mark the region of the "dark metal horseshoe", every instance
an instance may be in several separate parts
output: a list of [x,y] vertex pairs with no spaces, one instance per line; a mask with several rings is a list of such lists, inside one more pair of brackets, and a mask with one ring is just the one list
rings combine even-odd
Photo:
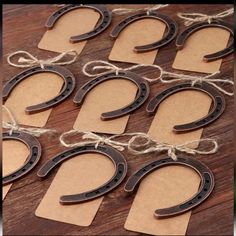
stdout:
[[32,75],[37,73],[48,72],[56,73],[57,74],[63,78],[64,82],[63,88],[61,90],[60,94],[55,97],[52,99],[42,103],[35,105],[27,107],[26,107],[25,111],[27,114],[31,114],[43,111],[48,109],[64,101],[73,91],[75,87],[75,79],[72,73],[68,70],[62,67],[58,66],[45,65],[43,69],[39,66],[34,67],[30,69],[24,71],[19,74],[15,75],[12,79],[7,82],[3,89],[2,96],[4,102],[9,97],[14,87],[18,84],[23,80]]
[[110,146],[106,145],[99,145],[96,149],[95,145],[87,145],[69,150],[59,154],[44,164],[38,172],[38,176],[42,178],[47,176],[51,170],[66,160],[81,154],[88,153],[99,153],[109,157],[112,161],[116,169],[115,173],[111,179],[107,182],[101,186],[93,190],[78,194],[61,196],[60,201],[61,204],[72,204],[84,202],[101,196],[109,192],[117,187],[122,182],[126,175],[127,171],[127,163],[123,155],[118,151]]
[[199,175],[201,179],[201,184],[197,193],[191,198],[184,202],[174,206],[167,208],[159,209],[155,210],[154,216],[158,218],[161,218],[178,215],[190,210],[203,202],[211,193],[214,187],[214,178],[213,174],[210,169],[199,161],[198,160],[185,157],[179,157],[176,161],[171,158],[166,158],[154,161],[143,167],[134,173],[128,180],[125,185],[124,190],[128,193],[133,193],[136,188],[143,178],[149,174],[153,171],[165,166],[174,165],[183,165],[191,168],[195,170]]
[[95,10],[100,13],[101,17],[100,21],[97,25],[93,30],[83,34],[70,37],[70,42],[75,43],[83,41],[94,37],[101,33],[110,25],[112,16],[105,6],[98,4],[99,5],[91,4],[69,4],[52,14],[48,19],[46,23],[46,28],[48,29],[52,29],[56,22],[61,16],[70,11],[76,9],[85,8],[89,8]]
[[21,167],[15,171],[3,177],[2,182],[3,185],[6,185],[15,181],[24,176],[30,171],[33,169],[40,159],[42,150],[41,151],[41,146],[38,140],[33,136],[29,134],[22,132],[14,131],[10,136],[9,133],[5,132],[3,134],[3,140],[17,140],[24,143],[28,148],[30,151],[30,153],[26,160],[25,164]]
[[[233,26],[230,25],[222,21],[217,21],[215,20],[210,23],[206,22],[197,23],[192,25],[188,27],[182,32],[177,36],[176,43],[177,49],[180,50],[184,47],[184,44],[189,36],[195,32],[204,28],[212,27],[216,27],[224,29],[230,32],[231,36],[233,36],[234,38]],[[203,58],[204,61],[207,62],[213,61],[225,57],[230,54],[233,53],[234,49],[234,42],[232,42],[229,46],[224,49],[214,53],[206,55]]]
[[145,11],[145,13],[141,13],[130,16],[121,21],[118,25],[114,27],[110,35],[111,38],[117,38],[118,36],[125,27],[135,21],[140,20],[146,18],[151,18],[159,20],[166,24],[167,28],[167,32],[166,32],[164,37],[160,40],[150,44],[140,46],[136,46],[134,49],[135,52],[140,53],[155,50],[164,46],[171,42],[175,37],[177,35],[178,27],[177,23],[166,15],[160,13],[150,12],[148,15]]
[[205,126],[215,121],[215,120],[221,116],[225,108],[225,99],[223,95],[216,89],[212,86],[207,83],[203,82],[204,83],[196,83],[193,87],[191,83],[183,83],[176,85],[173,86],[165,90],[151,99],[146,109],[148,113],[154,113],[155,111],[163,100],[171,95],[180,91],[189,90],[195,90],[203,92],[207,94],[212,98],[213,102],[213,106],[211,110],[207,115],[202,118],[192,122],[180,125],[173,126],[173,130],[176,132],[182,132],[195,130]]
[[141,106],[146,100],[148,98],[150,89],[149,86],[148,82],[141,77],[134,73],[126,71],[119,71],[117,74],[114,72],[107,73],[96,78],[90,81],[80,88],[76,94],[74,98],[74,103],[78,105],[82,103],[87,93],[93,88],[97,85],[103,82],[111,79],[120,78],[128,80],[136,84],[138,88],[138,92],[136,96],[135,101],[122,108],[113,111],[107,112],[101,114],[101,119],[104,120],[112,119],[120,117],[125,115],[135,110]]

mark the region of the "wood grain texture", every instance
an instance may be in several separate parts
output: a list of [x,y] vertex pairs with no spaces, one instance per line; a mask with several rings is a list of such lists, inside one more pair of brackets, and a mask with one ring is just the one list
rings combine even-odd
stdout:
[[[123,227],[133,200],[134,196],[126,199],[123,191],[124,183],[117,189],[106,196],[96,216],[94,221],[90,227],[80,227],[72,225],[48,220],[36,217],[34,213],[50,184],[55,173],[51,175],[47,180],[41,181],[37,178],[36,173],[41,165],[54,155],[66,149],[59,144],[58,137],[40,137],[40,141],[43,148],[43,156],[38,166],[24,178],[13,185],[3,204],[3,225],[4,235],[139,235],[138,233],[127,231]],[[211,197],[205,202],[193,210],[186,235],[233,235],[233,155],[234,151],[233,142],[233,114],[234,110],[233,99],[227,96],[226,101],[227,107],[220,119],[204,129],[203,137],[217,137],[220,144],[220,149],[216,154],[209,156],[196,156],[212,170],[215,176],[216,184]],[[3,5],[3,84],[22,69],[10,67],[6,62],[6,54],[18,50],[26,50],[42,59],[57,54],[37,49],[37,45],[45,31],[44,25],[48,16],[58,8],[54,5]],[[98,59],[107,60],[113,44],[109,37],[109,33],[112,27],[125,16],[115,16],[109,28],[103,33],[88,41],[77,63],[67,66],[77,78],[77,90],[89,79],[81,73],[81,68],[87,61]],[[66,101],[54,108],[47,123],[46,128],[56,128],[60,133],[71,129],[80,108],[74,106],[72,100],[76,90]],[[184,27],[183,22],[175,16],[177,12],[199,12],[211,14],[228,9],[232,5],[185,5],[171,5],[162,11],[174,18],[180,26],[181,31]],[[127,128],[127,132],[141,131],[147,132],[154,117],[146,115],[145,110],[146,103],[142,108],[132,113]],[[159,51],[155,63],[170,71],[176,52],[174,41]],[[148,155],[138,158],[125,152],[129,166],[127,178],[140,166],[155,159],[155,155]],[[221,69],[226,77],[233,77],[233,54],[224,59]],[[159,84],[151,85],[151,97],[168,86]],[[154,69],[146,68],[136,70],[141,74],[152,76]],[[110,10],[123,5],[106,5]],[[129,63],[116,63],[124,68]],[[228,17],[227,21],[233,23],[233,17]],[[142,7],[135,5],[127,5],[127,7]]]

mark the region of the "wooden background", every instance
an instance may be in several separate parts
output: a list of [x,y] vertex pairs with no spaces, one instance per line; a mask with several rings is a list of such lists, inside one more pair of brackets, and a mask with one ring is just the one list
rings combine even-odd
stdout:
[[[69,224],[61,223],[36,217],[34,213],[51,182],[55,173],[43,182],[39,181],[36,173],[41,165],[54,155],[66,149],[59,145],[58,137],[51,140],[43,137],[39,139],[43,148],[43,156],[38,166],[29,174],[20,181],[15,182],[3,203],[3,227],[5,235],[122,235],[138,235],[138,233],[127,231],[123,227],[133,200],[133,198],[126,199],[122,197],[124,183],[117,189],[106,196],[91,226],[87,227],[80,227]],[[220,141],[220,150],[212,156],[206,157],[195,157],[202,160],[213,172],[216,180],[216,185],[210,198],[193,210],[187,231],[187,235],[233,235],[233,113],[234,107],[232,98],[226,96],[226,110],[220,119],[204,129],[203,137],[213,137],[218,136]],[[37,49],[37,45],[45,31],[44,25],[47,17],[57,9],[56,5],[3,5],[3,84],[21,70],[10,66],[6,62],[5,54],[19,50],[25,50],[41,58],[46,58],[57,54]],[[88,61],[96,59],[107,60],[114,41],[109,39],[109,33],[112,27],[125,16],[115,16],[107,30],[95,38],[88,41],[77,63],[67,66],[77,78],[77,89],[88,80],[81,72],[81,65]],[[60,132],[71,129],[78,113],[72,101],[75,92],[63,103],[54,108],[46,126],[48,128],[56,128]],[[167,14],[175,19],[180,27],[181,31],[184,27],[182,21],[176,17],[176,12],[200,12],[212,14],[228,9],[232,5],[185,5],[172,5],[162,10]],[[131,114],[127,128],[127,132],[135,132],[138,125],[140,131],[147,132],[153,118],[145,115],[145,105],[142,108]],[[159,51],[155,63],[170,71],[176,53],[174,41]],[[129,165],[128,176],[147,161],[142,158],[137,158],[125,152]],[[233,54],[224,59],[221,69],[225,76],[233,77]],[[167,85],[152,85],[151,96],[163,90]],[[123,5],[106,5],[110,10]],[[147,74],[147,68],[137,70],[143,74]],[[227,22],[233,22],[233,16],[227,18]],[[117,63],[125,68],[128,63]],[[127,5],[127,7],[141,7],[136,5]],[[150,161],[154,159],[155,155],[150,155]],[[145,121],[139,117],[145,117]],[[148,68],[149,73],[153,70]]]

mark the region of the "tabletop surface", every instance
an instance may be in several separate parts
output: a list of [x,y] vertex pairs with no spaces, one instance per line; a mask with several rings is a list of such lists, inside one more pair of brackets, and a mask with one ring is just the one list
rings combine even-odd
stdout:
[[[132,197],[127,200],[122,198],[123,184],[116,190],[106,195],[91,226],[87,227],[81,227],[40,218],[35,216],[35,211],[51,182],[54,174],[41,183],[36,175],[39,168],[47,160],[65,149],[60,145],[57,137],[48,142],[43,136],[39,138],[43,148],[43,154],[41,162],[35,169],[22,179],[13,184],[3,203],[3,225],[4,235],[111,235],[138,235],[139,233],[124,230],[124,224],[133,201]],[[204,129],[202,137],[218,137],[221,141],[219,151],[211,158],[206,158],[202,160],[214,173],[216,184],[211,197],[202,204],[193,210],[187,231],[187,235],[233,235],[233,229],[233,111],[233,98],[226,96],[226,109],[221,118]],[[56,54],[38,49],[37,45],[45,31],[44,24],[48,16],[58,8],[54,5],[4,5],[3,10],[3,84],[13,76],[18,73],[20,69],[9,66],[4,55],[19,50],[25,50],[42,58]],[[92,60],[95,55],[97,59],[106,60],[114,43],[109,38],[110,29],[124,16],[118,16],[113,19],[108,30],[88,41],[80,56],[85,62]],[[47,128],[57,128],[59,133],[71,129],[78,113],[78,108],[74,107],[72,100],[75,92],[64,102],[54,108],[46,125]],[[176,12],[199,12],[211,14],[228,9],[232,5],[185,5],[172,5],[164,9],[165,13],[176,19],[181,31],[184,27],[182,21],[176,17]],[[137,124],[142,132],[147,132],[153,117],[147,117],[145,122],[140,122],[138,117],[146,115],[144,106],[131,114],[126,131],[131,132],[136,131]],[[171,66],[176,54],[174,41],[159,51],[155,63],[161,66],[167,70],[171,70]],[[137,158],[125,152],[129,165],[128,176],[146,162],[141,158]],[[226,77],[233,77],[233,54],[223,60],[221,70]],[[78,78],[77,89],[88,80],[77,67],[82,61],[66,67]],[[154,84],[152,88],[151,96],[164,89],[166,85]],[[123,5],[106,5],[110,10]],[[64,122],[64,116],[65,112],[72,118]],[[227,18],[228,22],[233,23],[233,16]],[[145,75],[146,69],[137,70]],[[127,66],[127,63],[117,63],[123,67]],[[154,160],[154,156],[150,154],[150,161]],[[138,7],[133,4],[126,7]]]

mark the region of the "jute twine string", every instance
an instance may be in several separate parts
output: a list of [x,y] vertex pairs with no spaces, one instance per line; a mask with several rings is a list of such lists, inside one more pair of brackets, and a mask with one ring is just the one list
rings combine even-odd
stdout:
[[[113,135],[109,137],[105,136],[101,136],[97,134],[90,132],[82,132],[74,130],[70,130],[62,134],[59,139],[61,144],[66,147],[70,147],[71,148],[76,147],[80,147],[89,144],[94,144],[96,149],[99,144],[107,144],[120,151],[124,151],[125,147],[133,154],[138,155],[145,154],[153,152],[161,152],[166,151],[168,156],[172,158],[173,160],[177,160],[177,156],[176,151],[190,154],[198,154],[205,155],[215,153],[218,149],[218,145],[216,140],[208,138],[189,141],[179,145],[173,145],[165,143],[160,143],[150,138],[147,134],[139,132],[135,133],[126,133],[119,135]],[[189,144],[200,143],[202,142],[213,144],[213,147],[207,151],[190,148]],[[75,134],[83,134],[82,139],[87,141],[82,141],[73,143],[66,141],[65,142],[65,138]],[[113,139],[124,136],[131,136],[128,142],[120,142]],[[136,144],[136,140],[142,138],[142,143]]]
[[[68,65],[73,63],[77,60],[78,56],[78,53],[74,50],[69,50],[58,55],[58,56],[47,59],[39,59],[34,56],[31,54],[29,52],[20,50],[21,51],[18,51],[8,54],[7,59],[8,64],[15,67],[24,68],[31,67],[36,65],[40,65],[40,66],[43,70],[44,66],[45,65]],[[17,64],[12,62],[12,58],[15,56],[19,56],[18,62]],[[72,59],[66,60],[63,61],[64,57],[66,56],[68,55],[72,56]],[[24,55],[22,56],[19,55]]]
[[[116,138],[126,136],[131,136],[136,134],[140,134],[141,136],[141,133],[126,133],[117,135],[113,135],[109,137],[107,136],[101,136],[92,132],[82,132],[75,130],[69,130],[71,131],[64,132],[59,138],[60,142],[63,146],[72,148],[75,147],[80,147],[89,144],[95,144],[95,148],[97,148],[99,144],[106,144],[111,146],[117,149],[118,150],[123,151],[124,149],[128,144],[129,143],[124,142],[120,142],[115,140]],[[83,134],[82,137],[83,140],[86,139],[86,141],[75,142],[73,143],[66,141],[66,138],[76,134]]]
[[[214,153],[218,150],[218,143],[213,139],[208,138],[204,139],[199,139],[185,142],[185,143],[177,145],[174,145],[166,143],[161,143],[155,140],[150,138],[148,135],[143,133],[142,135],[137,134],[130,139],[128,143],[128,150],[132,153],[136,155],[140,155],[155,152],[161,152],[166,151],[168,156],[172,158],[173,160],[177,160],[177,156],[176,151],[180,152],[194,155],[197,154],[206,155]],[[212,144],[212,148],[208,150],[202,150],[191,148],[190,149],[189,145],[194,144],[199,144],[204,142],[207,143]],[[135,144],[136,140],[141,138],[145,141],[144,142],[143,144]],[[142,148],[140,150],[140,147],[144,147]]]
[[13,135],[11,134],[15,131],[19,131],[27,133],[34,136],[39,137],[43,134],[50,133],[54,133],[57,131],[50,129],[36,128],[24,127],[20,127],[15,118],[13,114],[11,111],[9,111],[11,110],[4,105],[2,107],[3,109],[6,113],[10,119],[12,121],[8,122],[2,121],[2,127],[6,129],[9,129],[9,135]]
[[[211,78],[214,77],[221,72],[217,71],[211,74],[204,76],[200,76],[183,74],[179,74],[171,72],[165,71],[161,66],[149,64],[139,64],[129,67],[125,68],[121,68],[109,62],[101,60],[95,60],[87,63],[83,66],[82,70],[83,74],[84,74],[89,77],[95,77],[100,76],[108,72],[109,71],[115,71],[116,75],[118,75],[119,71],[130,71],[139,68],[146,67],[150,67],[155,68],[160,71],[159,72],[159,76],[158,77],[153,79],[143,76],[141,77],[151,83],[157,82],[159,80],[163,83],[181,82],[186,81],[191,81],[193,87],[197,82],[200,83],[205,82],[210,84],[223,93],[229,96],[233,96],[234,93],[228,91],[216,84],[222,82],[225,84],[234,85],[234,81],[226,79]],[[96,70],[101,70],[101,69],[106,71],[100,72],[96,72]],[[88,71],[90,66],[90,70],[93,72]]]
[[116,15],[121,15],[129,13],[132,13],[140,11],[146,11],[148,16],[152,11],[154,11],[168,6],[170,4],[157,4],[151,7],[141,8],[120,8],[114,9],[113,8],[112,13],[118,14]]
[[177,16],[185,20],[185,25],[188,26],[192,25],[193,23],[206,21],[210,24],[213,20],[221,19],[228,16],[233,14],[234,10],[234,8],[230,8],[230,9],[224,11],[217,14],[211,15],[204,14],[200,13],[178,13]]

